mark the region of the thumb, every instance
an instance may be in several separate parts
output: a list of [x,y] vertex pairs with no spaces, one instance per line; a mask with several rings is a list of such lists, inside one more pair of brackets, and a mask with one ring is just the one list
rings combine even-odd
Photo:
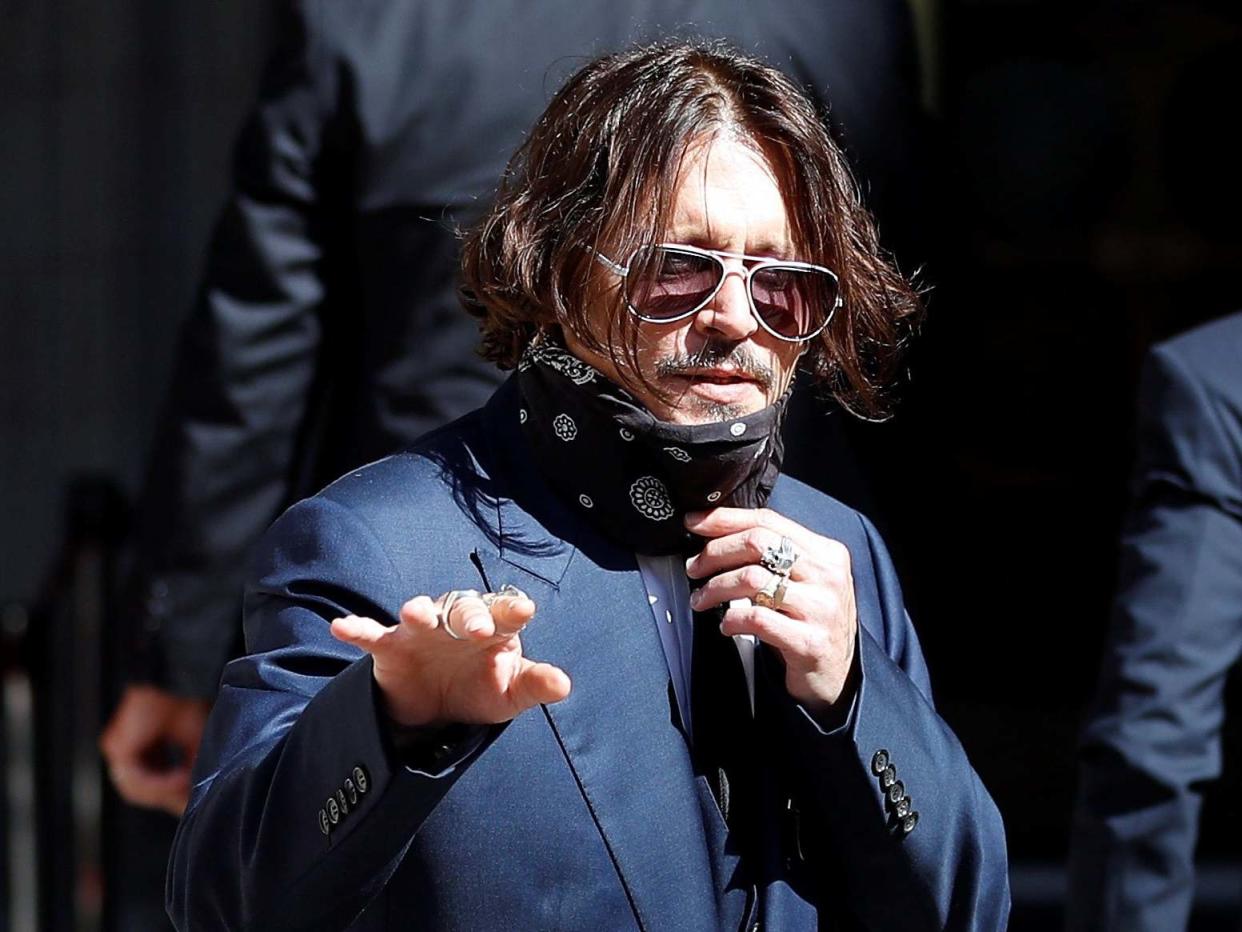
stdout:
[[524,659],[521,668],[510,684],[508,691],[510,700],[519,712],[540,704],[559,702],[568,696],[572,687],[570,679],[564,671],[549,663],[528,661]]

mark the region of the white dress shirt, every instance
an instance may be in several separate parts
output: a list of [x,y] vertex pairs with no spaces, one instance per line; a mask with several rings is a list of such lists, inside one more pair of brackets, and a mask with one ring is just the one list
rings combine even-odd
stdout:
[[[650,556],[640,554],[636,556],[665,655],[681,718],[689,734],[693,734],[690,699],[693,638],[693,613],[689,603],[689,583],[685,570],[685,559],[678,556]],[[754,708],[754,654],[756,642],[752,635],[733,636],[745,672],[752,713]]]

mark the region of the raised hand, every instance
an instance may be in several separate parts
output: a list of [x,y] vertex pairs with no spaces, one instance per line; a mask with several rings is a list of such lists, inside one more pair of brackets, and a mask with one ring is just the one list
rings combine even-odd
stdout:
[[332,635],[373,655],[375,681],[384,695],[389,716],[399,725],[488,724],[506,722],[532,706],[561,700],[570,693],[570,677],[552,664],[536,662],[523,656],[520,632],[536,613],[533,601],[515,589],[495,594],[454,591],[433,600],[425,595],[412,598],[401,607],[398,624],[389,627],[369,618],[350,616],[332,621]]

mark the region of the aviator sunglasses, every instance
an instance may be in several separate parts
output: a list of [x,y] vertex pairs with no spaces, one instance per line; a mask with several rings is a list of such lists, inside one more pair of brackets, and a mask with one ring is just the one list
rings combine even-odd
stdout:
[[746,286],[751,312],[764,330],[782,341],[803,342],[812,339],[824,330],[842,301],[837,274],[824,267],[806,263],[760,257],[677,244],[640,245],[623,265],[597,252],[596,259],[624,280],[624,295],[629,311],[642,322],[671,323],[694,315],[714,298],[731,272],[723,260],[734,259],[749,263],[737,271]]

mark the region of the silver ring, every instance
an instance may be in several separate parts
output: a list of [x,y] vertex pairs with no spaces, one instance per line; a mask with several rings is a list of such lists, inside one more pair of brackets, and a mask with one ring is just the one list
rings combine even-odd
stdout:
[[776,611],[780,611],[786,593],[788,578],[784,575],[773,573],[768,582],[756,594],[751,601],[755,604]]
[[786,578],[790,573],[794,564],[799,557],[790,538],[781,536],[778,548],[767,547],[760,559],[760,564],[774,574]]
[[521,598],[528,598],[524,592],[511,584],[504,584],[495,592],[488,592],[482,593],[479,597],[489,609],[497,600],[504,597]]
[[453,630],[449,621],[449,615],[454,604],[461,599],[470,597],[478,598],[480,594],[475,590],[451,590],[443,596],[442,604],[437,611],[438,626],[446,632],[453,640],[463,640],[464,638]]

